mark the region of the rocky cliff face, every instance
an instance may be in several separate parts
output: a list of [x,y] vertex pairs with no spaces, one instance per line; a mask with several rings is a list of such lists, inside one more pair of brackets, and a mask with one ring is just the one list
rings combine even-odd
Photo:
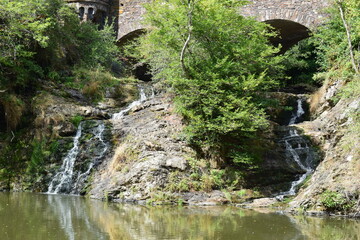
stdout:
[[290,205],[292,209],[300,208],[309,211],[320,211],[327,210],[345,212],[352,214],[359,214],[360,195],[360,169],[359,152],[360,140],[357,134],[351,129],[355,123],[352,114],[360,111],[360,99],[356,97],[343,99],[336,102],[334,98],[344,83],[341,81],[337,81],[326,85],[312,96],[311,103],[314,119],[299,125],[304,131],[309,136],[317,143],[323,153],[323,160],[319,165],[311,178],[304,186]]
[[149,198],[153,193],[165,188],[169,183],[169,175],[174,172],[179,171],[183,171],[188,168],[188,163],[187,159],[195,153],[181,139],[181,134],[182,125],[179,117],[171,112],[171,105],[168,98],[158,96],[150,99],[135,107],[126,115],[120,119],[113,119],[113,134],[116,144],[114,154],[104,161],[100,170],[94,175],[94,179],[90,193],[92,198],[132,201],[137,201]]
[[[188,146],[182,137],[183,124],[180,117],[174,113],[171,98],[162,93],[153,97],[132,108],[129,112],[119,119],[112,119],[113,128],[114,150],[104,161],[99,170],[94,175],[89,194],[93,198],[127,202],[147,200],[168,202],[180,200],[190,204],[215,204],[227,202],[237,196],[225,196],[224,192],[213,190],[216,181],[221,181],[216,175],[222,171],[211,166],[211,160],[203,160],[198,158],[196,152]],[[285,147],[278,143],[288,131],[287,127],[281,126],[282,122],[280,118],[273,121],[270,128],[265,132],[259,140],[265,147],[262,154],[263,162],[258,172],[249,175],[245,180],[241,178],[237,179],[243,188],[251,188],[258,187],[261,193],[265,195],[287,190],[290,186],[291,181],[295,180],[302,170],[286,161]],[[296,103],[297,96],[289,94],[283,97],[283,105],[289,104],[288,100]],[[225,184],[224,188],[230,187]]]

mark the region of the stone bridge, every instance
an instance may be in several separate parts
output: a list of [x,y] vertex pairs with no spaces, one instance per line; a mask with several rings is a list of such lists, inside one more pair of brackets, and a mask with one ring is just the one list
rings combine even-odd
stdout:
[[[311,30],[321,23],[324,16],[323,9],[329,5],[328,0],[250,0],[248,5],[239,10],[239,13],[245,16],[251,16],[256,18],[257,20],[266,22],[278,30],[280,37],[272,40],[275,43],[281,43],[287,48],[300,40],[308,37]],[[120,42],[138,35],[147,27],[142,25],[142,20],[145,10],[142,5],[152,0],[73,0],[67,0],[79,9],[79,14],[89,19],[94,19],[98,21],[99,17],[95,18],[98,10],[115,20],[117,27],[117,35]],[[91,5],[93,6],[91,10]]]

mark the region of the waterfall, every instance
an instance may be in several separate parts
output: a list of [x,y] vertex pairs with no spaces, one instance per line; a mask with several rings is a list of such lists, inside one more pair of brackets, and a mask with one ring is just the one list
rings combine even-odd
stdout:
[[288,125],[290,125],[294,124],[299,121],[305,112],[303,109],[302,105],[303,103],[303,101],[300,97],[297,101],[297,109],[296,113],[292,114],[292,116],[290,120]]
[[[122,110],[118,113],[113,114],[112,119],[114,120],[118,120],[122,118],[133,108],[140,105],[143,102],[147,100],[147,96],[146,96],[144,88],[141,86],[139,86],[139,90],[140,94],[139,99],[134,101],[128,106],[124,109]],[[153,91],[152,94],[153,96]]]
[[[105,124],[101,121],[95,121],[87,121],[81,122],[73,141],[73,146],[67,154],[63,161],[62,165],[51,181],[47,193],[52,194],[64,193],[79,194],[84,187],[93,167],[97,165],[104,156],[109,148],[109,146],[104,139]],[[81,148],[80,145],[80,139],[84,134],[93,135],[89,140],[81,141]],[[96,127],[86,126],[89,125],[94,125],[95,122]],[[90,156],[85,155],[86,153]]]
[[301,121],[301,117],[305,114],[303,107],[303,99],[299,98],[297,101],[297,110],[293,113],[288,125],[288,134],[282,138],[281,142],[285,145],[285,149],[287,157],[287,161],[291,164],[295,163],[298,169],[302,171],[303,173],[298,179],[292,182],[289,190],[285,192],[280,193],[277,197],[282,198],[285,196],[294,195],[296,194],[297,187],[304,182],[307,177],[313,172],[314,159],[314,155],[312,150],[309,146],[306,140],[300,135],[298,133],[295,128],[290,126]]
[[95,130],[94,135],[95,136],[89,140],[91,141],[95,141],[97,140],[101,146],[101,150],[98,154],[98,156],[94,157],[90,163],[86,171],[82,173],[82,172],[79,171],[73,187],[71,193],[75,194],[79,194],[79,192],[84,186],[86,182],[87,178],[91,172],[92,168],[97,164],[98,164],[99,160],[102,159],[109,147],[107,143],[104,142],[103,136],[105,128],[105,124],[101,123]]
[[54,177],[49,185],[47,193],[54,194],[65,192],[69,192],[71,188],[74,166],[77,155],[78,157],[79,149],[79,140],[81,136],[82,132],[82,123],[80,123],[75,137],[73,143],[73,147],[68,153],[64,159],[61,167],[58,172]]

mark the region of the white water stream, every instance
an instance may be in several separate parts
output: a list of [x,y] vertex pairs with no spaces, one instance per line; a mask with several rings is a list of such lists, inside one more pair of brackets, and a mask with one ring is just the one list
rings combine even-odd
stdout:
[[66,157],[64,158],[63,163],[61,167],[57,173],[53,178],[48,188],[48,189],[47,193],[51,194],[55,194],[69,190],[71,187],[75,161],[77,156],[78,156],[79,150],[79,138],[81,137],[82,131],[82,123],[80,123],[75,137],[73,143],[74,141],[73,147],[68,153]]
[[50,194],[66,193],[79,194],[81,190],[84,186],[88,177],[90,174],[92,169],[99,161],[105,154],[109,147],[105,142],[103,138],[104,133],[105,129],[105,125],[102,121],[93,132],[94,135],[88,142],[96,141],[96,143],[99,147],[100,151],[96,152],[94,157],[91,158],[88,164],[86,171],[82,172],[79,170],[75,170],[75,164],[79,154],[80,150],[80,143],[79,139],[81,138],[83,130],[83,121],[79,126],[75,137],[73,141],[73,147],[68,153],[64,159],[62,165],[54,177],[53,177],[48,189],[47,193]]
[[[81,137],[83,129],[83,123],[80,123],[75,137],[73,141],[73,147],[68,153],[64,159],[62,165],[59,170],[52,179],[51,183],[49,185],[47,193],[50,194],[66,193],[79,194],[81,190],[84,186],[88,176],[90,175],[92,168],[102,159],[109,147],[105,142],[103,136],[105,128],[104,123],[99,124],[94,132],[94,136],[88,141],[97,141],[100,146],[100,150],[91,160],[87,168],[84,172],[74,170],[76,160],[79,154],[80,148],[80,144],[79,140]],[[124,109],[119,112],[120,113],[115,113],[112,117],[113,120],[118,120],[123,118],[129,111],[135,107],[140,105],[149,98],[145,95],[145,89],[141,86],[139,86],[139,91],[140,95],[138,100],[134,101]],[[154,97],[154,91],[155,90],[151,89],[151,94],[150,98]]]
[[296,123],[303,115],[304,113],[305,115],[305,112],[302,105],[303,103],[303,101],[300,97],[297,101],[297,110],[295,114],[293,114],[290,120],[288,125],[292,125]]
[[[307,177],[313,172],[312,165],[313,157],[310,152],[311,150],[302,136],[299,135],[295,129],[289,128],[289,134],[282,139],[285,144],[287,155],[292,159],[288,159],[297,164],[297,165],[304,173],[296,180],[292,182],[289,190],[285,192],[280,193],[277,197],[283,198],[284,196],[295,195],[298,186],[304,182]],[[297,110],[292,116],[290,120],[288,125],[292,125],[299,122],[301,118],[305,113],[303,106],[303,101],[300,97],[297,101]]]
[[78,194],[82,187],[83,187],[86,180],[95,164],[97,164],[100,159],[104,156],[109,147],[105,142],[103,138],[103,136],[105,129],[105,125],[106,124],[102,123],[96,128],[94,135],[95,136],[88,141],[95,141],[97,140],[101,146],[101,150],[99,154],[94,158],[92,160],[89,165],[87,170],[83,173],[79,172],[78,173],[77,177],[71,192],[75,194]]
[[[112,119],[114,120],[118,120],[122,118],[133,108],[140,105],[142,103],[147,100],[147,95],[146,97],[145,91],[143,87],[139,86],[139,89],[140,95],[139,99],[134,101],[130,104],[124,109],[122,110],[118,113],[113,114]],[[153,95],[153,92],[152,93]]]

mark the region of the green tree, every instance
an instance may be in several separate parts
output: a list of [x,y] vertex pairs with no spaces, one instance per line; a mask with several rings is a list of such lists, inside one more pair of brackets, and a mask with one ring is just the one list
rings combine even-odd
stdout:
[[[77,81],[76,71],[81,68],[88,72],[96,71],[101,72],[110,71],[112,63],[116,60],[118,49],[115,43],[116,38],[112,26],[107,24],[100,31],[98,26],[90,22],[81,23],[75,10],[68,5],[62,0],[30,0],[26,1],[18,0],[0,0],[0,103],[6,111],[6,121],[14,124],[9,128],[14,129],[21,118],[23,107],[10,108],[16,98],[20,103],[23,95],[29,96],[46,81],[71,82]],[[72,84],[82,87],[92,79],[81,79],[81,84]],[[102,87],[96,87],[93,91],[101,91]],[[91,84],[98,86],[103,83]]]
[[54,72],[61,76],[62,72],[69,72],[73,66],[85,66],[89,68],[93,68],[99,65],[104,68],[109,69],[116,56],[118,51],[115,44],[115,37],[111,26],[107,25],[101,30],[98,30],[98,26],[89,22],[81,23],[74,9],[69,6],[62,0],[33,0],[25,1],[17,0],[13,1],[9,0],[0,0],[0,79],[0,89],[12,89],[20,86],[24,86],[28,89],[30,81],[39,78],[43,79],[48,77],[50,73],[50,78],[57,76]]
[[251,137],[255,135],[259,129],[264,129],[268,124],[264,110],[267,101],[263,97],[262,92],[277,85],[276,76],[281,73],[280,56],[273,56],[279,51],[268,44],[268,40],[271,34],[267,25],[242,16],[237,11],[244,1],[190,0],[157,0],[147,5],[146,24],[150,25],[150,29],[147,34],[140,38],[138,46],[138,55],[143,56],[143,60],[150,65],[155,79],[166,79],[174,92],[177,109],[182,115],[187,124],[186,133],[189,142],[202,149],[205,153],[243,165],[252,165],[253,158],[245,146]]
[[360,11],[360,2],[356,0],[336,0],[328,10],[329,16],[326,23],[315,32],[314,37],[314,42],[317,43],[318,57],[318,61],[321,66],[321,71],[324,73],[319,75],[321,78],[325,74],[331,74],[331,76],[343,78],[349,80],[353,78],[355,74],[359,75],[360,61]]

